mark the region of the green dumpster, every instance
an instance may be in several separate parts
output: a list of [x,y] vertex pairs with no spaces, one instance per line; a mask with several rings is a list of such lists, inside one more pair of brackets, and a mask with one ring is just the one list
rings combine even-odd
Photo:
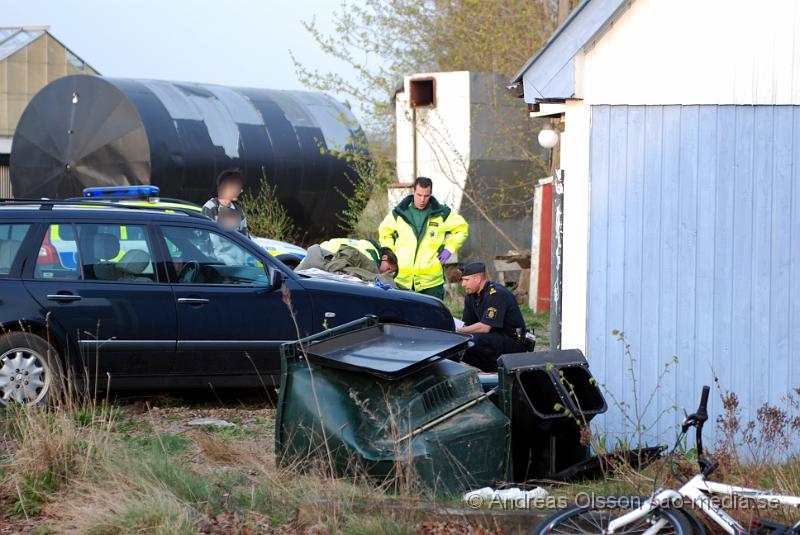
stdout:
[[508,480],[510,421],[489,398],[493,393],[484,393],[476,370],[457,362],[470,342],[467,335],[400,325],[380,324],[373,316],[283,346],[281,382],[276,430],[276,455],[282,466],[309,467],[315,463],[332,468],[337,475],[364,475],[382,482],[403,484],[414,483],[438,495],[450,495]]

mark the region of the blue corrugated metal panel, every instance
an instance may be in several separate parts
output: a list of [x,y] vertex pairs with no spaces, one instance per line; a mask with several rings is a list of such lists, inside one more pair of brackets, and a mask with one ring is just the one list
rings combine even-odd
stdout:
[[[632,342],[632,348],[640,355],[654,355],[654,358],[639,359],[635,371],[641,379],[639,383],[640,391],[649,393],[654,391],[661,366],[659,359],[659,323],[650,319],[659,317],[660,297],[659,278],[651,275],[659,272],[661,255],[659,224],[661,216],[661,154],[663,115],[661,108],[645,108],[644,161],[642,181],[643,185],[643,192],[641,216],[642,238],[642,266],[637,290],[633,281],[629,282],[632,299],[638,298],[641,303],[642,316],[637,320],[622,327]],[[657,422],[658,403],[655,399],[643,406],[644,420],[648,422]],[[636,212],[632,209],[630,220],[631,225],[636,225],[638,217],[634,216]],[[638,294],[645,293],[653,298],[645,300]],[[641,330],[637,341],[637,328]],[[632,384],[628,381],[621,384]]]
[[[591,176],[587,354],[593,369],[610,394],[610,412],[596,423],[614,435],[633,432],[637,403],[649,442],[671,439],[685,409],[695,408],[700,386],[718,378],[720,389],[736,392],[749,418],[764,402],[778,403],[800,383],[800,242],[800,106],[593,106],[590,158]],[[614,329],[624,331],[635,361],[625,356],[624,348],[611,333]],[[712,416],[722,411],[718,389],[711,402]],[[675,355],[680,363],[669,364]]]
[[[793,119],[793,129],[794,135],[792,145],[793,152],[791,161],[799,163],[794,165],[791,180],[791,188],[787,188],[781,193],[791,198],[791,211],[792,215],[790,231],[790,250],[789,259],[795,259],[800,258],[800,218],[797,213],[800,209],[800,113],[795,113]],[[800,321],[800,262],[792,261],[790,266],[789,307],[789,316],[788,321],[790,326],[795,325]],[[800,362],[797,358],[797,348],[800,344],[800,332],[790,327],[788,331],[789,365],[789,375],[793,384],[800,382]]]

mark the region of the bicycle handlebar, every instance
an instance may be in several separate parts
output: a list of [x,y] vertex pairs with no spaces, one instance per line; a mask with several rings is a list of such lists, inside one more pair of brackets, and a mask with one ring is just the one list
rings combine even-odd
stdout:
[[700,404],[695,414],[697,418],[696,419],[701,422],[704,422],[708,419],[707,406],[710,390],[709,386],[705,385],[702,389],[701,398]]
[[[697,458],[702,474],[706,477],[718,467],[718,463],[713,463],[703,457],[702,431],[704,424],[708,419],[708,412],[707,408],[710,391],[710,386],[704,385],[702,389],[700,402],[696,412],[686,416],[681,427],[681,433],[678,438],[672,451],[674,453],[683,438],[691,427],[695,427],[696,431],[696,446]],[[685,481],[673,466],[672,471],[673,475],[680,481]]]
[[690,427],[702,428],[702,426],[708,418],[707,406],[710,389],[708,386],[703,386],[700,403],[696,412],[686,416],[682,425],[682,432],[686,433]]

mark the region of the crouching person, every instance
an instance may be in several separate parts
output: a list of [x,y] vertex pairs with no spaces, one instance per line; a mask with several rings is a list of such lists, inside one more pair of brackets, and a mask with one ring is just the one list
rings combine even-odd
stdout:
[[463,362],[476,367],[486,372],[497,372],[497,360],[502,354],[523,352],[527,350],[523,344],[526,326],[520,308],[513,294],[501,284],[490,281],[487,277],[484,263],[476,263],[465,264],[462,269],[462,285],[466,290],[463,315],[464,326],[458,329],[459,333],[472,334],[474,345],[465,352]]

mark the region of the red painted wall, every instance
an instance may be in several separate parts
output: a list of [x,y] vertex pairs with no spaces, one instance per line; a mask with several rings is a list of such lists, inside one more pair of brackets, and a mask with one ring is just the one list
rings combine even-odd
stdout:
[[538,287],[537,295],[536,312],[550,312],[550,291],[551,269],[552,239],[551,240],[552,228],[552,184],[545,184],[542,188],[542,202],[540,248],[539,254]]

